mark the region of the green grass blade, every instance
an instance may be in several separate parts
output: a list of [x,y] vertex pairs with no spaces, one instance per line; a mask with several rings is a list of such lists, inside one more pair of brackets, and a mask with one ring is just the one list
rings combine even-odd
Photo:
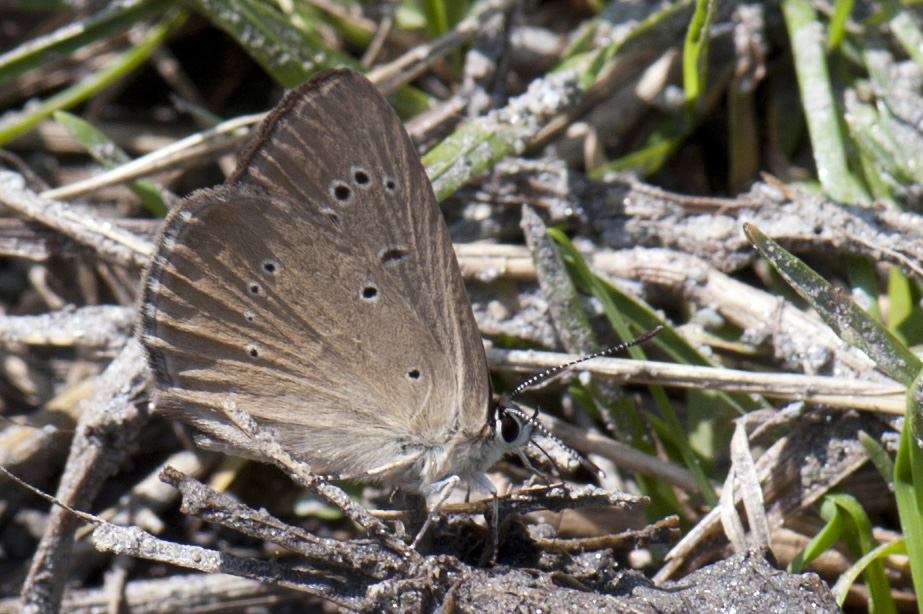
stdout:
[[[107,168],[114,168],[130,161],[128,154],[121,149],[100,131],[90,124],[79,117],[63,111],[55,111],[54,117],[78,143],[85,147],[90,155],[101,164]],[[145,179],[130,182],[129,187],[149,210],[156,215],[162,217],[167,213],[168,209],[161,196],[161,191],[152,180]]]
[[687,121],[691,121],[694,115],[696,106],[705,89],[707,61],[710,37],[710,29],[716,4],[715,0],[696,0],[695,9],[686,33],[683,52],[683,81],[686,104],[686,115]]
[[[905,542],[902,538],[894,541],[881,544],[860,558],[841,575],[831,590],[838,604],[842,605],[845,601],[849,588],[853,585],[860,574],[864,572],[871,562],[876,561],[881,565],[881,559],[888,556],[906,554]],[[888,592],[887,600],[891,607],[882,607],[876,604],[870,604],[869,612],[896,612],[893,602]]]
[[836,201],[853,204],[868,203],[870,199],[865,190],[850,171],[839,121],[840,112],[837,108],[832,84],[827,69],[825,48],[822,43],[822,27],[809,0],[783,0],[782,5],[786,25],[789,33],[803,108],[806,116],[818,177],[826,194]]
[[838,507],[829,503],[826,498],[822,504],[822,514],[825,518],[826,524],[805,546],[803,550],[792,560],[788,567],[790,573],[801,573],[804,567],[833,546],[843,533],[843,517]]
[[837,584],[842,590],[837,594],[838,602],[841,606],[849,587],[853,584],[860,573],[864,574],[869,596],[869,611],[878,614],[892,614],[895,610],[884,568],[879,556],[868,556],[878,550],[874,545],[871,524],[865,511],[853,496],[842,494],[827,494],[822,502],[820,512],[827,523],[792,561],[788,567],[789,573],[800,573],[806,565],[832,547],[838,539],[843,539],[858,559],[857,563],[839,579]]
[[839,47],[845,34],[845,29],[854,4],[854,0],[835,0],[834,5],[834,11],[828,32],[827,49],[833,49]]
[[459,0],[423,0],[421,8],[426,19],[427,33],[433,38],[443,35],[458,23],[468,11],[470,2]]
[[[633,44],[646,45],[645,35],[649,34],[657,39],[674,30],[679,34],[688,31],[691,15],[690,10],[694,5],[694,0],[681,0],[677,2],[669,3],[645,17],[629,32],[624,35],[613,37],[607,35],[611,30],[611,22],[602,18],[600,26],[612,42],[603,48],[593,49],[586,55],[571,55],[558,69],[586,64],[586,69],[581,72],[580,83],[582,87],[588,88],[624,48],[630,48]],[[589,56],[589,63],[585,62]]]
[[923,363],[902,343],[878,322],[864,311],[850,298],[832,286],[818,274],[750,224],[744,224],[744,231],[755,246],[792,288],[815,309],[818,314],[843,340],[860,349],[873,359],[881,370],[900,382],[909,385],[923,367]]
[[587,315],[572,279],[568,276],[566,268],[554,241],[547,233],[547,227],[539,215],[530,207],[523,205],[521,227],[533,261],[540,289],[548,304],[548,312],[560,340],[568,353],[589,354],[597,351],[597,342]]
[[[671,444],[675,446],[686,468],[692,473],[707,504],[711,506],[717,505],[717,497],[702,467],[699,459],[690,446],[686,432],[663,388],[653,385],[648,387],[664,420],[667,437]],[[574,267],[577,274],[578,282],[583,284],[600,302],[606,315],[616,332],[623,341],[630,340],[634,335],[630,329],[629,324],[617,306],[612,293],[589,268],[577,250],[564,234],[556,229],[549,229],[549,234],[561,245],[565,252],[565,256]],[[636,346],[628,349],[629,353],[635,359],[643,360],[645,356],[644,349]]]
[[249,55],[281,85],[291,88],[305,81],[316,72],[322,69],[337,66],[358,67],[358,63],[349,56],[329,49],[320,38],[305,30],[298,27],[288,18],[269,4],[258,0],[189,0],[189,5],[231,36],[247,51]]
[[861,431],[859,433],[859,439],[874,466],[886,483],[892,484],[894,473],[894,462],[886,451],[876,439]]
[[[842,537],[855,555],[860,559],[871,552],[875,545],[871,524],[867,514],[861,505],[853,496],[845,494],[832,494],[827,497],[827,501],[832,501],[843,512],[844,522],[844,532]],[[884,570],[882,561],[878,558],[870,558],[862,571],[868,591],[869,612],[877,614],[883,613],[888,614],[895,612],[895,607],[890,594],[890,589]],[[845,590],[842,595],[844,600],[846,595]]]
[[75,51],[87,45],[113,36],[168,10],[174,3],[167,0],[143,0],[130,2],[115,2],[107,4],[105,9],[82,21],[69,24],[50,33],[18,46],[0,56],[0,85],[5,83],[29,71],[69,56]]
[[[647,306],[622,293],[608,281],[594,274],[564,234],[558,229],[550,228],[547,233],[565,249],[565,260],[575,267],[579,267],[575,275],[577,282],[583,284],[584,288],[590,288],[590,279],[601,288],[614,304],[614,311],[632,323],[638,331],[645,331],[663,325],[665,329],[652,341],[674,361],[681,364],[712,367],[716,366],[684,338],[673,330],[662,318],[652,313]],[[745,411],[763,406],[750,395],[731,395],[718,391],[719,398],[734,410],[735,414],[742,415]],[[641,355],[632,357],[641,359]],[[629,333],[627,338],[634,336]]]
[[923,310],[920,306],[920,296],[919,287],[915,281],[910,278],[896,266],[892,266],[889,273],[887,294],[889,300],[888,329],[906,345],[911,346],[920,343],[923,338]]
[[[923,595],[923,450],[920,445],[922,432],[918,425],[923,419],[923,370],[913,382],[907,393],[907,408],[895,463],[894,480],[894,488],[898,511],[906,546],[914,589],[917,596]],[[918,601],[918,612],[923,613],[923,601]]]
[[906,85],[893,69],[896,58],[884,50],[873,46],[862,53],[861,60],[867,71],[872,90],[878,92],[878,99],[866,102],[847,96],[847,114],[845,118],[852,139],[867,169],[865,173],[866,181],[876,189],[876,197],[899,201],[893,193],[901,192],[911,184],[923,182],[923,156],[920,152],[920,147],[908,144],[915,141],[916,130],[909,130],[905,120],[895,117],[891,105],[896,103],[899,110],[902,105],[901,100],[909,94],[905,93]]
[[83,101],[137,68],[148,58],[155,48],[163,42],[172,30],[180,26],[185,20],[186,12],[177,12],[150,28],[140,42],[121,54],[105,68],[88,76],[80,82],[50,97],[29,111],[10,117],[0,125],[0,145],[30,130],[43,120],[51,116],[54,111],[69,108]]
[[646,144],[641,148],[606,164],[598,167],[587,173],[591,178],[601,179],[611,172],[619,172],[632,171],[644,176],[648,176],[659,170],[673,155],[682,145],[689,133],[684,129],[677,130],[675,121],[666,121],[663,126],[650,135]]
[[923,72],[923,35],[917,21],[909,11],[911,5],[903,6],[895,2],[892,3],[898,10],[888,24],[904,50],[916,65],[919,71]]
[[[505,156],[522,150],[527,142],[535,137],[543,124],[555,114],[571,106],[582,93],[576,88],[576,75],[555,76],[551,75],[535,82],[526,93],[510,101],[506,107],[493,114],[466,122],[460,128],[425,155],[423,159],[438,199],[442,200]],[[541,120],[531,114],[529,101],[533,99],[539,89],[549,91],[549,99],[553,104],[544,109]]]

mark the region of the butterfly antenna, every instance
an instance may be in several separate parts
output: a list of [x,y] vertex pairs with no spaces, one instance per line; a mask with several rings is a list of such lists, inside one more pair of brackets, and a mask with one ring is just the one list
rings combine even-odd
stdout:
[[[659,334],[663,330],[664,326],[658,326],[653,329],[629,341],[567,363],[546,370],[529,378],[520,384],[505,398],[504,409],[518,416],[521,420],[565,450],[567,454],[597,476],[604,477],[605,473],[591,461],[550,433],[547,428],[538,421],[539,409],[530,415],[517,406],[513,404],[512,399],[526,389],[548,380],[573,366],[592,359],[609,355],[640,344]],[[545,454],[560,473],[560,469],[548,453],[534,441],[529,441]]]
[[634,346],[640,345],[658,334],[663,330],[664,326],[658,326],[653,329],[625,343],[616,345],[567,363],[550,368],[529,378],[518,385],[508,396],[509,399],[513,399],[524,390],[537,385],[552,378],[576,365],[590,360],[595,358],[608,356]]

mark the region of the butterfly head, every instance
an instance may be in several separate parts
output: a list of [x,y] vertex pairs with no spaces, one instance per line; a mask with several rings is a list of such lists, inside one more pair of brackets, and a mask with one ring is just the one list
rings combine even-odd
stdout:
[[494,401],[488,414],[488,420],[473,445],[469,448],[467,461],[464,465],[468,471],[458,472],[469,484],[490,492],[495,490],[484,477],[484,472],[509,452],[517,453],[527,467],[532,467],[523,451],[530,443],[536,445],[532,438],[537,432],[553,440],[575,458],[582,457],[551,435],[538,419],[538,411],[529,413],[506,397],[501,397]]
[[531,443],[555,464],[554,459],[533,439],[537,434],[549,441],[596,475],[602,475],[602,471],[594,464],[582,455],[553,435],[548,430],[539,420],[539,411],[529,412],[511,400],[510,396],[502,396],[492,404],[486,429],[489,432],[485,439],[483,448],[490,451],[491,464],[509,452],[515,452],[527,467],[536,472],[523,451]]
[[536,427],[536,415],[529,416],[521,409],[502,398],[492,407],[490,420],[488,426],[493,443],[498,449],[506,451],[515,451],[525,446],[530,442]]

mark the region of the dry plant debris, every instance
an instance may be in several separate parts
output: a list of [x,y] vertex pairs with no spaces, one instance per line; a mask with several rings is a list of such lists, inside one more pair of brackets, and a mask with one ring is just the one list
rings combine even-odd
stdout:
[[[80,4],[18,1],[0,15],[0,199],[0,466],[59,500],[54,506],[0,474],[0,612],[143,612],[359,610],[373,612],[568,611],[661,612],[920,611],[916,596],[923,587],[919,359],[911,349],[923,342],[923,219],[921,212],[923,65],[919,53],[923,18],[905,7],[856,2],[847,16],[802,0],[762,3],[549,2],[535,5],[493,0],[425,15],[413,3],[357,4],[139,0]],[[191,431],[149,411],[147,369],[134,334],[136,291],[163,211],[196,188],[221,183],[252,128],[283,94],[319,68],[360,65],[407,119],[446,214],[498,387],[511,387],[529,375],[663,323],[655,348],[592,361],[531,395],[547,430],[606,470],[599,478],[562,456],[552,484],[523,486],[531,476],[513,461],[498,466],[500,540],[494,564],[486,564],[488,502],[447,502],[418,550],[406,546],[425,517],[417,501],[315,479],[196,450]],[[531,461],[553,475],[546,457]]]

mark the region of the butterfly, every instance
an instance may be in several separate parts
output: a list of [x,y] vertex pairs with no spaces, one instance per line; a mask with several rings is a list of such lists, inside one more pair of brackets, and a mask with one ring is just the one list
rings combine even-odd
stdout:
[[288,93],[264,121],[255,140],[242,156],[234,173],[219,187],[198,191],[171,211],[163,224],[142,290],[140,333],[153,375],[156,406],[190,421],[211,439],[240,454],[254,457],[254,441],[229,418],[227,407],[246,412],[291,455],[319,474],[357,477],[429,496],[454,479],[480,490],[496,492],[484,473],[507,452],[522,449],[531,439],[536,423],[517,406],[499,401],[492,393],[485,353],[444,220],[427,174],[396,112],[367,79],[353,70],[330,70]]

